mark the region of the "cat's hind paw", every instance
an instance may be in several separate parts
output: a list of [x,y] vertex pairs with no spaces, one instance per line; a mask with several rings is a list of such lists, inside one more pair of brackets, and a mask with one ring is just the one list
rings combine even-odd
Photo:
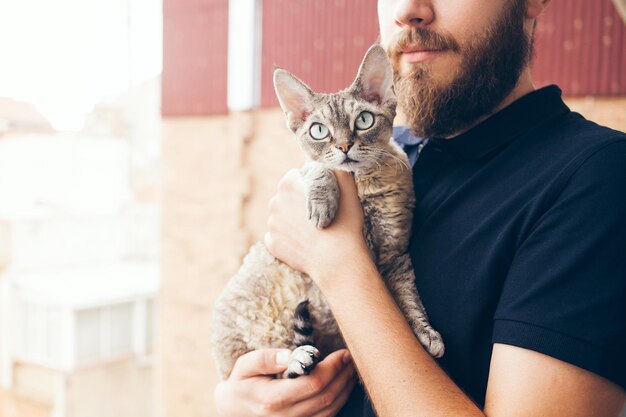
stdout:
[[445,352],[445,347],[441,335],[431,327],[429,326],[421,329],[417,333],[418,339],[422,345],[429,353],[429,354],[435,358],[439,358],[443,356]]
[[321,359],[321,355],[318,349],[313,346],[305,345],[297,348],[292,352],[288,362],[288,367],[283,376],[290,378],[296,378],[303,375],[308,375],[316,366]]

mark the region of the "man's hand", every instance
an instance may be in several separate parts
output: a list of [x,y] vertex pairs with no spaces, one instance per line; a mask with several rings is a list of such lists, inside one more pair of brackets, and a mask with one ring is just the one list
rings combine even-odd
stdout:
[[286,370],[289,351],[281,349],[266,349],[249,352],[238,359],[228,380],[222,382],[215,388],[215,402],[219,417],[279,416],[284,417],[334,417],[345,403],[356,381],[354,367],[347,350],[343,349],[332,353],[319,363],[311,374],[294,379],[275,379],[271,376]]
[[370,256],[363,234],[363,215],[354,180],[349,172],[335,171],[340,193],[339,207],[334,220],[327,228],[319,231],[308,217],[302,178],[298,170],[291,170],[280,181],[277,194],[270,200],[270,213],[267,226],[268,230],[264,240],[265,245],[272,254],[295,269],[308,274],[322,287],[324,278],[332,275],[338,265],[357,264]]

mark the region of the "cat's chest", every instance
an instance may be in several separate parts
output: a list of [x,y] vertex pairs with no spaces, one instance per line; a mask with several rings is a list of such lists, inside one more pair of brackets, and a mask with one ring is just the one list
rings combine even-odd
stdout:
[[397,218],[390,216],[391,213],[398,211],[399,207],[393,208],[394,202],[388,201],[382,198],[363,198],[361,202],[364,218],[364,226],[369,234],[382,237],[382,238],[385,230],[394,229],[400,226],[397,222]]
[[408,243],[412,218],[413,201],[412,195],[394,190],[379,190],[375,192],[364,193],[359,195],[362,207],[364,218],[365,237],[370,248],[374,254],[379,253],[382,248],[404,248]]

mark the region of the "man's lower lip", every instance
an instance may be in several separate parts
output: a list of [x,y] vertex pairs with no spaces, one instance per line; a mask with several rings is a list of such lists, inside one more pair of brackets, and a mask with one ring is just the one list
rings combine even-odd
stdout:
[[402,60],[409,63],[422,62],[433,58],[444,52],[440,50],[432,50],[430,51],[423,51],[407,52],[403,52],[401,56]]

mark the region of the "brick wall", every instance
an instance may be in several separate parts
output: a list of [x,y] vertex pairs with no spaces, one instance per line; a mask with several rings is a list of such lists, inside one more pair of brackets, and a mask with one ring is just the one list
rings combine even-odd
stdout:
[[162,112],[164,116],[214,115],[227,113],[226,98],[227,64],[228,0],[163,0],[163,62],[162,85]]
[[587,118],[599,124],[624,132],[626,132],[626,97],[597,97],[590,96],[586,97],[574,97],[566,98],[566,103],[572,110],[580,113]]

